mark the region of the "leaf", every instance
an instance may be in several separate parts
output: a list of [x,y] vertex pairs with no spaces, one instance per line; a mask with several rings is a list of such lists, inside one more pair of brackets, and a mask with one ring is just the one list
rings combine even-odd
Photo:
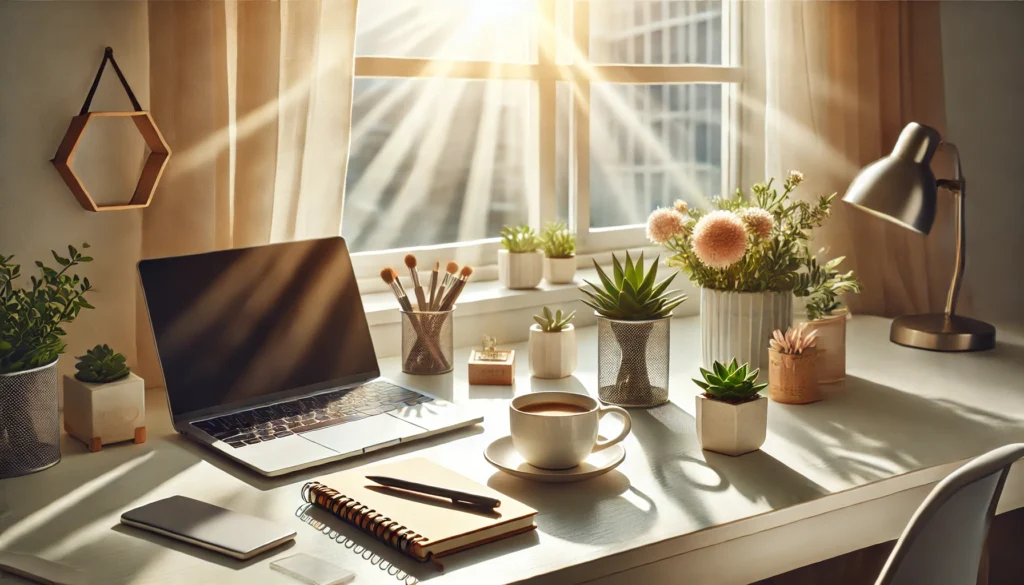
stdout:
[[71,263],[69,260],[59,256],[55,251],[51,251],[52,254],[56,262],[62,266],[67,266]]

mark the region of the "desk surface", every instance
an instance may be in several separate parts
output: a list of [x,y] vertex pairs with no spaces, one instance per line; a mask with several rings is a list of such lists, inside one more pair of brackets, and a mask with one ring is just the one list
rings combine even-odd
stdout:
[[[62,463],[46,472],[0,482],[0,549],[32,553],[85,570],[96,583],[295,583],[268,568],[270,560],[303,551],[358,571],[358,583],[394,583],[407,575],[441,585],[502,583],[529,580],[557,583],[625,580],[606,576],[628,570],[656,582],[659,574],[643,570],[689,554],[754,545],[757,534],[787,534],[802,541],[784,543],[780,550],[801,551],[782,563],[777,555],[747,553],[743,563],[718,563],[712,578],[705,576],[698,582],[741,583],[861,547],[895,536],[929,486],[966,459],[1006,443],[1024,441],[1024,335],[1002,328],[996,350],[974,354],[941,354],[904,348],[887,342],[889,320],[858,316],[849,322],[848,380],[825,388],[825,401],[805,406],[769,405],[768,438],[761,451],[736,458],[701,451],[695,432],[694,383],[700,354],[697,318],[676,319],[672,331],[671,403],[649,410],[632,410],[633,434],[624,442],[628,457],[619,469],[589,482],[559,485],[530,483],[497,472],[480,454],[489,441],[508,433],[507,401],[516,394],[555,389],[596,392],[596,337],[593,327],[579,330],[580,366],[575,376],[560,381],[536,380],[529,376],[525,344],[517,346],[517,386],[509,387],[468,386],[465,377],[467,350],[458,351],[455,374],[420,379],[402,375],[394,358],[381,362],[385,374],[399,382],[483,410],[485,425],[273,480],[262,478],[172,433],[161,392],[148,393],[148,443],[112,445],[93,455],[73,439],[64,437]],[[299,487],[311,477],[330,483],[330,474],[381,459],[425,456],[539,509],[536,531],[449,557],[445,573],[404,559],[334,520],[326,527],[302,513]],[[244,564],[118,525],[119,514],[128,509],[176,493],[283,522],[299,532],[295,545]],[[885,535],[871,532],[882,521],[876,514],[837,514],[905,494]],[[1024,506],[1024,482],[1009,481],[1001,510]],[[700,573],[699,563],[674,563],[671,582]]]

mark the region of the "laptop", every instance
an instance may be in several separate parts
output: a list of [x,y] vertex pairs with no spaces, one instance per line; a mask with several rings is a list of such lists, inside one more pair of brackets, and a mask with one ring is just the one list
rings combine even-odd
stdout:
[[338,237],[141,261],[138,267],[175,430],[266,476],[276,476],[483,422],[467,409],[382,378],[345,239]]

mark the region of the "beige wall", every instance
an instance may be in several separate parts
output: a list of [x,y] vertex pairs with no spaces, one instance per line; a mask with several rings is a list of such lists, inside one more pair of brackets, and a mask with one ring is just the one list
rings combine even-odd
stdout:
[[1024,319],[1024,304],[1021,300],[1024,287],[1024,273],[1019,264],[1024,248],[1024,173],[1024,34],[1024,3],[1005,1],[948,1],[942,3],[942,37],[947,115],[947,138],[956,144],[961,152],[965,177],[968,181],[967,226],[968,254],[964,285],[970,289],[972,315],[991,320]]
[[[149,103],[147,5],[139,1],[0,1],[0,253],[16,255],[27,273],[36,259],[53,261],[48,250],[89,242],[95,261],[80,272],[94,283],[96,291],[88,298],[97,310],[87,311],[68,329],[68,349],[61,361],[62,372],[73,372],[73,357],[96,343],[109,343],[135,363],[135,264],[139,258],[141,235],[140,211],[89,213],[80,207],[49,162],[72,117],[78,113],[106,46],[113,46],[118,62],[144,108]],[[122,128],[96,128],[89,130],[84,143],[81,161],[86,186],[108,202],[121,192],[126,201],[137,177],[141,154],[137,140]],[[127,110],[132,108],[109,65],[92,109]]]

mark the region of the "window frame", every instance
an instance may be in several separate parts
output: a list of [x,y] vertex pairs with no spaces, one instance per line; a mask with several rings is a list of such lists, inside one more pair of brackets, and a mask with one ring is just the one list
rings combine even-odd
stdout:
[[[719,83],[722,93],[721,131],[722,194],[736,181],[740,166],[738,97],[745,72],[738,63],[741,0],[722,0],[722,65],[654,65],[619,63],[590,63],[590,4],[600,0],[571,0],[571,34],[575,47],[570,62],[559,62],[558,32],[564,25],[555,21],[559,0],[534,0],[534,32],[537,40],[536,63],[526,63],[369,56],[355,56],[355,78],[397,78],[483,80],[524,80],[532,82],[537,114],[530,119],[530,131],[537,140],[534,176],[530,178],[532,199],[527,201],[529,225],[538,228],[557,219],[557,83],[568,82],[571,107],[569,115],[569,226],[577,233],[577,257],[581,259],[590,255],[648,245],[643,224],[590,228],[590,121],[591,75],[606,83],[642,85],[686,83]],[[431,269],[435,261],[443,265],[450,260],[479,267],[493,267],[500,244],[499,237],[478,240],[355,253],[352,261],[362,285],[373,290],[384,290],[377,274],[383,265],[402,266],[405,254],[416,253],[420,271]],[[486,279],[494,270],[483,270],[479,275]],[[545,27],[544,21],[555,24]]]

